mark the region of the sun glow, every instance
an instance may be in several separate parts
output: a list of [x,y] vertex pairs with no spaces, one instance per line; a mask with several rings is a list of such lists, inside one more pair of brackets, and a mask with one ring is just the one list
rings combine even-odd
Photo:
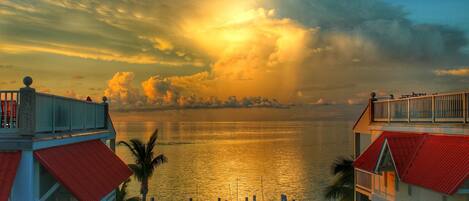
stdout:
[[[214,61],[211,73],[217,84],[214,94],[222,97],[234,94],[241,96],[249,96],[258,95],[276,97],[282,100],[288,100],[296,92],[296,73],[298,67],[309,51],[307,45],[316,30],[306,28],[291,20],[275,17],[275,9],[255,8],[231,8],[227,6],[221,14],[219,9],[213,10],[207,14],[207,18],[194,19],[185,25],[186,35],[192,39],[195,43],[211,56]],[[289,77],[288,82],[283,81],[282,77]],[[230,16],[224,13],[231,13]]]

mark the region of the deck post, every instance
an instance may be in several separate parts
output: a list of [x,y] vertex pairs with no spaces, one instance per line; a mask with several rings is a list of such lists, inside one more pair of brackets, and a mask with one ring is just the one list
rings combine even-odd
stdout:
[[25,87],[21,88],[19,94],[20,92],[20,99],[18,119],[19,133],[20,135],[29,136],[33,136],[35,132],[36,128],[36,93],[35,89],[30,87],[33,81],[31,77],[27,76],[23,80]]

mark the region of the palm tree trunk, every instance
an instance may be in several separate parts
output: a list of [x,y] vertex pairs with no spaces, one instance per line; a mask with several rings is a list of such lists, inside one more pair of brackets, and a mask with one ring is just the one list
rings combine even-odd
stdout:
[[148,179],[143,179],[142,184],[141,182],[141,187],[142,201],[146,201],[146,199],[148,191]]

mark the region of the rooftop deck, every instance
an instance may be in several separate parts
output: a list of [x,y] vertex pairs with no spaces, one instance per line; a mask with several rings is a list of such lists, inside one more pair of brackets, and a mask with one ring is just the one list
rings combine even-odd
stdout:
[[372,122],[403,123],[453,123],[464,124],[468,123],[469,119],[468,115],[469,111],[468,102],[469,92],[457,92],[455,93],[450,93],[427,95],[395,99],[390,98],[383,100],[378,100],[373,97],[370,102],[372,111]]
[[38,93],[31,87],[32,79],[26,77],[23,83],[27,86],[17,90],[0,90],[0,143],[3,149],[8,149],[9,145],[14,146],[27,144],[31,145],[33,141],[42,141],[52,139],[59,139],[68,138],[76,136],[95,135],[113,132],[112,123],[109,118],[108,113],[108,105],[103,97],[103,102],[99,103],[42,93]]

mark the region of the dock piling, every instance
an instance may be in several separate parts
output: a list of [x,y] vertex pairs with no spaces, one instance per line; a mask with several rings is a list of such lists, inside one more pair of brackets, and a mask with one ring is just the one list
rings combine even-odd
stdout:
[[281,194],[281,201],[287,201],[287,196],[283,194]]

